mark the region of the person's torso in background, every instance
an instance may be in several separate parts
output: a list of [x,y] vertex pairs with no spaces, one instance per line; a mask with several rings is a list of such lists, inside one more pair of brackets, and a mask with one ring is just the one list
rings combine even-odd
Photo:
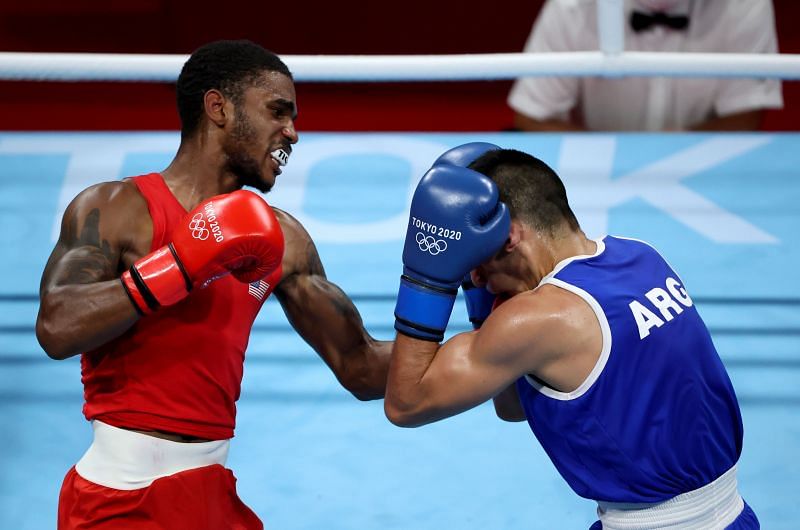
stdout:
[[[574,89],[577,100],[576,112],[589,130],[630,131],[684,130],[716,116],[722,116],[756,108],[779,108],[783,104],[778,80],[659,77],[636,77],[618,78],[584,77],[563,83],[563,87],[575,87],[552,92],[560,97]],[[640,52],[684,52],[707,53],[726,52],[749,53],[777,52],[772,5],[770,0],[678,0],[669,13],[689,16],[689,26],[681,31],[657,25],[637,33],[629,26],[632,10],[645,10],[636,0],[626,0],[624,6],[625,50]],[[600,47],[597,24],[597,4],[595,0],[549,0],[547,7],[547,20],[536,29],[540,32],[565,31],[565,35],[528,40],[527,51],[547,51],[552,44],[559,51],[597,51]],[[517,107],[526,105],[521,92],[528,94],[540,114],[554,100],[535,102],[539,93],[549,93],[551,86],[542,92],[540,83],[553,83],[549,78],[538,82],[534,79],[526,80],[513,90],[510,101],[517,101]],[[554,113],[553,117],[565,117],[562,111]],[[532,116],[540,120],[550,116]]]

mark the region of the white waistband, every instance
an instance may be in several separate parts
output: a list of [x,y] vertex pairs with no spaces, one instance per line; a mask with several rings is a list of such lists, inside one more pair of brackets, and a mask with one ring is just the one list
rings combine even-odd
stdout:
[[190,469],[216,464],[224,465],[227,459],[229,440],[189,443],[171,441],[119,428],[93,420],[94,437],[93,442],[87,451],[75,466],[77,473],[87,480],[103,486],[120,490],[132,490],[147,487],[156,479]]
[[742,511],[744,506],[743,500],[738,491],[736,476],[737,464],[712,482],[698,489],[677,496],[661,503],[640,505],[602,502],[598,502],[598,514],[604,530],[640,530],[656,528],[667,530],[698,530],[723,529],[734,521]]

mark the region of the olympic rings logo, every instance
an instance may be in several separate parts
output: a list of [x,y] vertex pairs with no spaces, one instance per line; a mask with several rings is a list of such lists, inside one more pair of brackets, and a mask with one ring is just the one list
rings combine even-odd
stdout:
[[416,237],[416,241],[421,252],[428,252],[432,255],[437,255],[447,250],[447,241],[440,239],[436,239],[431,236],[427,236],[421,232],[417,232]]
[[189,229],[191,230],[191,234],[193,238],[203,241],[207,239],[210,235],[210,231],[206,228],[206,224],[202,213],[196,213],[192,218],[189,224]]

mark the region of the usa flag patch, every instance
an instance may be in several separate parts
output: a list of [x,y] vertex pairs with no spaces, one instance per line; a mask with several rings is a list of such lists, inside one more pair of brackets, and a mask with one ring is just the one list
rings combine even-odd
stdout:
[[270,286],[269,283],[262,280],[257,281],[253,282],[248,285],[248,293],[259,301],[263,301]]

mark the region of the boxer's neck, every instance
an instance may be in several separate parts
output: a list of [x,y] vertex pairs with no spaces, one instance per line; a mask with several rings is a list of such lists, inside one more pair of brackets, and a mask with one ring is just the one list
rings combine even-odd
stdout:
[[577,256],[593,255],[597,249],[597,243],[587,238],[582,230],[573,230],[567,229],[551,235],[529,229],[523,238],[520,250],[525,265],[524,274],[531,289],[536,287],[546,275],[550,274],[561,261]]
[[168,167],[161,172],[166,183],[177,199],[187,210],[191,210],[204,200],[213,196],[234,191],[241,188],[237,178],[225,169],[224,162],[225,157],[219,144],[207,136],[199,134],[191,139],[183,140],[175,157]]

